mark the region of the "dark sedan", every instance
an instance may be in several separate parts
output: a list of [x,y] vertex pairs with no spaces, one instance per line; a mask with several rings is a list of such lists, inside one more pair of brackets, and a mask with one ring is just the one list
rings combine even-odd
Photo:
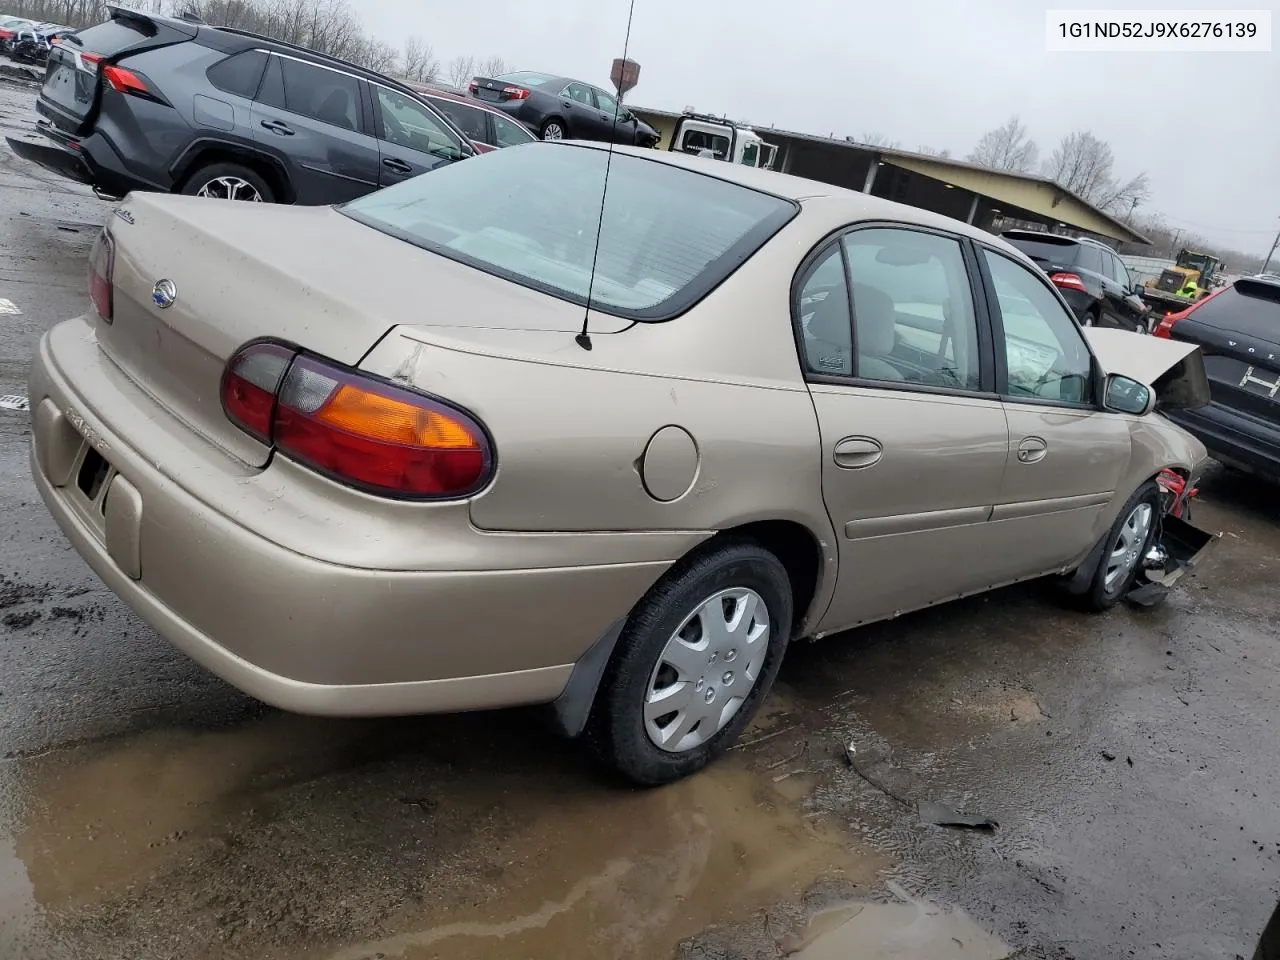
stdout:
[[474,77],[467,90],[473,98],[497,107],[535,131],[544,140],[577,139],[610,142],[647,147],[655,146],[661,138],[656,130],[640,120],[610,93],[586,83],[568,78],[530,71],[522,71],[493,77]]
[[1273,480],[1280,480],[1280,278],[1262,277],[1240,278],[1180,312],[1165,316],[1152,333],[1158,337],[1200,344],[1211,391],[1211,402],[1195,409],[1169,411],[1166,415],[1200,439],[1213,456],[1225,464]]

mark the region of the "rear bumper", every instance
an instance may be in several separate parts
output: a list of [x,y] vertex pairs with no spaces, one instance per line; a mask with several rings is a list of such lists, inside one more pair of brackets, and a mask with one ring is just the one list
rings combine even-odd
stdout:
[[108,195],[122,197],[135,190],[170,191],[172,184],[144,179],[129,171],[113,145],[99,132],[94,132],[80,141],[64,134],[45,121],[40,121],[35,129],[44,139],[35,141],[6,137],[7,143],[15,154],[65,178],[94,187]]
[[1168,411],[1164,415],[1199,439],[1213,457],[1227,465],[1275,480],[1280,480],[1280,427],[1254,416],[1212,402],[1205,406],[1189,410]]
[[[184,477],[201,476],[201,497],[210,483],[247,491],[265,472],[235,468],[229,458],[188,434],[177,436],[163,457],[144,456],[114,424],[149,440],[160,422],[172,419],[101,354],[86,322],[76,319],[56,326],[42,339],[29,382],[33,425],[31,464],[37,488],[61,529],[106,585],[176,647],[241,690],[279,708],[304,713],[348,716],[446,712],[552,701],[563,691],[577,659],[644,593],[672,561],[502,569],[497,554],[508,554],[507,538],[476,532],[466,549],[470,560],[491,559],[494,569],[385,570],[318,560],[268,540],[255,520],[251,493],[231,517],[183,487]],[[89,448],[99,451],[113,471],[100,494],[89,500],[77,480]],[[362,520],[335,496],[330,517],[311,516],[321,538],[327,524],[358,527]],[[278,516],[310,510],[301,498],[283,493],[275,507]],[[288,481],[277,476],[274,484],[283,491]]]

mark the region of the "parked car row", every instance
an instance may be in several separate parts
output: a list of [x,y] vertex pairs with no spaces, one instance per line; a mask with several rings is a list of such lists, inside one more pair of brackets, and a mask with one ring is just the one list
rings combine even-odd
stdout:
[[[118,198],[136,190],[308,205],[341,202],[474,155],[481,150],[441,106],[445,98],[429,96],[380,74],[295,46],[234,29],[113,8],[111,20],[53,44],[37,107],[39,140],[9,136],[8,143],[16,153],[62,175],[93,186],[100,194]],[[492,134],[495,144],[517,139],[520,131],[504,126]]]

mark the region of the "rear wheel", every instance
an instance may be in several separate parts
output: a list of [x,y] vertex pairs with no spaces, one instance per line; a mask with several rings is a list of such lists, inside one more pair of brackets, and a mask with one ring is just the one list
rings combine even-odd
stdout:
[[556,119],[552,119],[545,122],[542,127],[540,133],[541,140],[554,141],[562,140],[566,138],[566,132],[562,121]]
[[1159,485],[1154,481],[1148,481],[1133,494],[1121,509],[1115,521],[1105,537],[1102,551],[1088,590],[1080,597],[1086,608],[1100,612],[1113,607],[1130,589],[1155,536],[1161,511],[1162,497]]
[[673,568],[633,609],[601,683],[586,731],[587,743],[606,765],[638,785],[657,785],[675,781],[706,766],[737,738],[771,688],[789,639],[792,620],[792,595],[787,571],[774,555],[751,541],[727,542]]
[[270,203],[275,201],[274,192],[266,181],[255,171],[240,164],[228,163],[215,163],[198,169],[188,179],[181,190],[182,194],[211,198]]

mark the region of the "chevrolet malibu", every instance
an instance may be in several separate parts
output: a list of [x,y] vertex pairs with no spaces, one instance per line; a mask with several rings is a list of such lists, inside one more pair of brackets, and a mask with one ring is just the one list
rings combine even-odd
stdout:
[[345,716],[411,714],[544,703],[609,766],[642,785],[668,782],[701,768],[737,738],[769,691],[788,645],[1028,578],[1057,574],[1085,606],[1103,611],[1129,591],[1155,544],[1165,506],[1157,479],[1168,471],[1195,487],[1205,449],[1154,409],[1196,348],[1118,331],[1083,331],[1033,262],[997,237],[948,218],[803,179],[671,153],[564,142],[513,146],[330,209],[264,206],[135,193],[112,214],[90,257],[91,310],[48,331],[32,368],[33,470],[38,489],[64,532],[107,585],[175,646],[247,693],[289,711]]

